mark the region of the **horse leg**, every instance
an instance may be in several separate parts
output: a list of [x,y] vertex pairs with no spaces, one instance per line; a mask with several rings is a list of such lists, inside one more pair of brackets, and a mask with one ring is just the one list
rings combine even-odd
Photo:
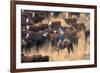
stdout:
[[62,42],[60,39],[57,45],[58,51],[58,55],[59,53],[62,49],[62,45],[63,47]]

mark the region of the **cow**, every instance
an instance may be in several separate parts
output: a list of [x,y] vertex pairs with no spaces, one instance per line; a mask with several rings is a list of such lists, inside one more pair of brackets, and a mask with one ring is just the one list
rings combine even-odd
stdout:
[[34,24],[31,26],[29,26],[30,30],[35,32],[42,31],[43,31],[48,28],[48,24]]
[[50,28],[51,26],[51,30],[52,29],[58,30],[57,29],[62,27],[61,24],[61,22],[59,21],[56,21],[52,22]]
[[85,31],[86,27],[84,23],[74,23],[76,24],[71,24],[71,28],[72,26],[75,30],[80,31],[82,30]]
[[38,53],[39,49],[39,48],[43,47],[45,43],[46,44],[49,42],[48,37],[48,33],[47,32],[43,33],[45,32],[36,32],[32,33],[28,34],[30,33],[28,33],[25,38],[26,39],[22,40],[22,50],[24,45],[25,50],[29,50],[29,52],[32,47],[36,47],[36,50]]
[[70,12],[69,15],[69,17],[72,17],[74,15],[78,17],[80,16],[80,13],[72,12]]
[[33,18],[33,22],[36,23],[41,22],[44,18],[45,20],[45,17],[49,16],[50,13],[46,11],[34,11],[35,14]]
[[39,55],[29,56],[25,56],[22,52],[21,57],[21,61],[22,63],[35,62],[48,62],[49,60],[49,56],[43,56]]
[[73,23],[77,23],[77,18],[67,18],[65,19],[64,19],[67,24],[69,25]]
[[22,26],[31,25],[33,24],[33,20],[32,13],[31,11],[23,10],[21,12],[21,24]]

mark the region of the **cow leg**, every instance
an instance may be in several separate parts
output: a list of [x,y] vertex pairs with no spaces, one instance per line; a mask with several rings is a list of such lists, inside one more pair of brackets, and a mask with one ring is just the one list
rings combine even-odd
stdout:
[[38,53],[40,45],[41,45],[41,43],[40,39],[37,39],[36,42],[35,46],[36,44],[36,52]]
[[36,45],[36,50],[37,54],[39,50],[39,46],[37,45]]
[[67,51],[68,49],[68,54],[70,54],[70,48],[68,46]]
[[73,45],[74,44],[70,43],[70,48],[73,54]]

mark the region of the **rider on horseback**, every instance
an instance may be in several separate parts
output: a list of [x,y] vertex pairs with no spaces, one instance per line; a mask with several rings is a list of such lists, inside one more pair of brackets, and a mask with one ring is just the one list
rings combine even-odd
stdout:
[[57,46],[58,50],[61,46],[62,44],[63,46],[64,41],[64,37],[65,39],[64,34],[64,33],[62,29],[60,28],[59,27],[60,36],[59,34],[58,40],[59,40],[57,44]]

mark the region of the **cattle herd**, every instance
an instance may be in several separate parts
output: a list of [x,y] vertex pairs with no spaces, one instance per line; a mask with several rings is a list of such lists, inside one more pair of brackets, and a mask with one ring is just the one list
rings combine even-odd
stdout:
[[[21,46],[22,58],[22,62],[34,62],[49,61],[49,56],[44,56],[42,57],[39,53],[39,51],[44,50],[46,53],[51,46],[52,52],[57,51],[59,55],[60,54],[60,50],[66,49],[68,52],[68,54],[73,53],[74,53],[74,47],[77,46],[78,48],[78,44],[79,38],[78,33],[81,31],[83,31],[85,36],[85,41],[87,41],[87,40],[90,36],[90,31],[85,29],[87,28],[87,27],[85,23],[83,22],[77,22],[80,16],[80,13],[76,13],[72,12],[68,13],[68,16],[66,18],[64,17],[61,18],[66,22],[66,26],[62,26],[63,24],[60,20],[56,21],[55,21],[50,18],[56,18],[60,16],[63,12],[44,11],[25,10],[21,10]],[[61,29],[64,33],[64,40],[61,42],[60,42],[59,46],[57,46],[59,41],[59,37],[60,33],[59,34],[59,29]],[[25,56],[27,52],[30,53],[32,49],[33,50],[34,50],[36,54],[35,54],[34,58],[33,55],[30,61],[30,59],[28,56],[26,58]],[[47,22],[46,23],[42,23],[43,19],[44,21],[46,18]],[[38,53],[39,55],[39,56],[37,55]],[[46,61],[45,59],[46,57]],[[74,16],[76,17],[73,17]]]

